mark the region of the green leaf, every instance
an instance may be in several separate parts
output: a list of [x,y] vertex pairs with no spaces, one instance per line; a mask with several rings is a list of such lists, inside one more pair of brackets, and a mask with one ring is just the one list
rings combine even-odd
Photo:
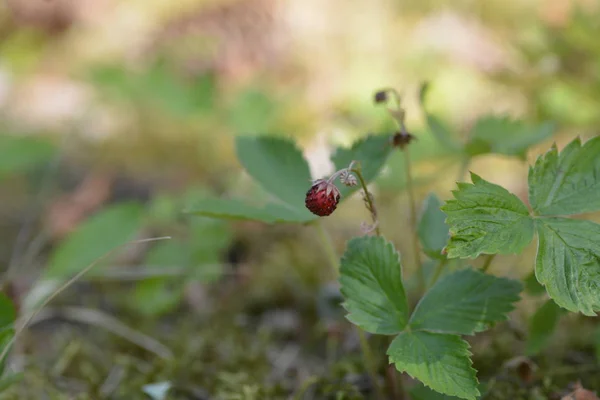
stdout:
[[410,331],[399,334],[392,342],[387,352],[391,361],[400,372],[406,372],[411,376],[419,380],[432,389],[440,393],[466,399],[473,400],[480,394],[475,371],[472,367],[468,343],[455,335],[443,334],[421,331]]
[[600,225],[589,221],[561,218],[541,218],[536,220],[539,242],[536,260],[536,276],[539,282],[544,285],[551,298],[560,306],[574,312],[579,311],[586,315],[596,315],[594,311],[600,310]]
[[556,325],[562,313],[562,309],[552,300],[548,300],[536,311],[529,321],[529,332],[526,345],[526,353],[529,355],[534,355],[540,352],[544,348],[554,331]]
[[469,141],[465,146],[466,153],[471,157],[488,153],[493,153],[520,157],[524,159],[528,148],[547,139],[553,135],[555,128],[554,124],[549,123],[545,123],[538,126],[530,126],[521,121],[512,120],[508,117],[492,116],[484,116],[476,122],[471,131],[471,137]]
[[314,216],[307,210],[304,203],[306,193],[311,185],[311,177],[308,165],[301,152],[296,146],[293,141],[282,138],[268,137],[237,137],[236,142],[237,157],[248,173],[268,192],[290,206],[299,215],[304,215],[307,220]]
[[475,258],[481,253],[492,254],[507,254],[518,253],[532,241],[534,230],[534,223],[528,212],[527,208],[516,196],[500,186],[488,182],[472,172],[471,177],[473,184],[463,183],[458,183],[458,190],[452,191],[456,200],[448,200],[442,209],[447,215],[446,223],[450,226],[451,237],[447,249],[448,257]]
[[507,313],[514,309],[513,303],[519,300],[519,294],[522,289],[521,283],[517,281],[485,274],[479,271],[468,268],[447,275],[440,279],[424,296],[419,302],[410,318],[409,325],[412,330],[425,330],[435,332],[469,335],[486,330],[496,322],[507,320]]
[[587,141],[583,146],[579,138],[572,141],[559,153],[555,145],[545,154],[539,157],[529,171],[529,197],[532,208],[537,215],[570,215],[600,210],[600,136]]
[[37,137],[9,135],[0,135],[0,175],[9,173],[22,172],[42,163],[48,162],[55,152],[55,147],[51,142],[45,139]]
[[[347,168],[352,161],[356,161],[360,163],[361,173],[365,181],[368,183],[377,177],[381,169],[385,164],[392,148],[389,144],[389,136],[369,135],[354,142],[351,148],[337,148],[331,158],[336,170]],[[347,187],[336,183],[341,193],[341,201],[352,193],[360,189],[360,185],[353,187]]]
[[[200,216],[238,220],[253,220],[268,223],[285,222],[302,223],[311,221],[317,218],[316,216],[307,211],[289,208],[284,205],[275,203],[270,203],[265,206],[261,207],[250,205],[238,200],[232,199],[205,199],[196,203],[185,212]],[[309,181],[306,190],[311,187]],[[303,193],[303,202],[305,195]]]
[[449,231],[445,221],[446,215],[440,210],[441,202],[435,194],[431,193],[425,200],[423,205],[419,223],[417,229],[419,238],[421,242],[423,250],[429,257],[437,259],[443,259],[446,257],[441,253],[449,238]]
[[187,267],[190,263],[191,253],[189,246],[180,240],[172,239],[172,240],[157,242],[150,248],[146,254],[145,261],[145,265],[150,267],[177,268]]
[[393,245],[381,237],[374,237],[364,236],[350,240],[341,261],[340,275],[341,291],[345,299],[344,307],[348,312],[347,319],[368,332],[380,334],[396,334],[405,328],[408,318],[408,305],[403,285],[400,258]]
[[72,275],[85,268],[95,261],[120,245],[125,244],[134,237],[141,227],[143,211],[141,204],[130,202],[125,202],[107,208],[95,214],[75,229],[55,250],[51,255],[49,265],[46,271],[47,277],[64,277]]

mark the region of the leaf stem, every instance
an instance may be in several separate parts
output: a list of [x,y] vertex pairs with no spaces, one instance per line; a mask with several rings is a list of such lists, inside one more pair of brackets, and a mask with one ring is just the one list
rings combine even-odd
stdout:
[[487,271],[489,268],[496,255],[497,254],[489,254],[486,259],[481,269],[482,272],[487,272]]
[[377,367],[372,354],[365,332],[361,328],[357,327],[356,328],[359,336],[359,340],[361,348],[370,377],[378,399],[385,399],[383,391],[379,383],[377,373]]
[[334,277],[338,276],[338,271],[339,259],[336,253],[331,237],[328,232],[324,228],[322,223],[319,219],[315,225],[322,247],[325,252],[327,256],[330,267]]
[[374,203],[372,194],[368,191],[366,183],[359,168],[354,168],[351,170],[358,178],[364,193],[364,197],[366,206],[370,213],[375,229],[376,236],[380,236],[381,234],[378,221],[377,212],[376,208]]
[[436,282],[441,274],[443,270],[448,263],[448,258],[443,258],[445,259],[440,260],[435,269],[434,274],[431,279],[430,282],[430,286],[433,286]]
[[[378,399],[384,399],[383,392],[377,379],[377,373],[376,366],[373,362],[372,353],[365,335],[361,328],[356,327],[358,332],[360,345],[365,361],[368,373],[373,383]],[[324,228],[321,222],[317,220],[316,225],[321,239],[320,241],[328,256],[329,262],[333,271],[336,277],[338,273],[339,258],[336,254],[330,235]],[[358,172],[357,174],[363,183],[362,177]]]
[[[404,153],[405,167],[407,190],[409,199],[410,211],[410,220],[412,235],[413,248],[415,263],[418,273],[420,292],[424,292],[426,286],[424,270],[422,268],[417,227],[417,217],[416,202],[412,178],[410,156],[409,151],[409,147],[406,147],[403,151]],[[405,130],[403,122],[401,126],[403,130]]]

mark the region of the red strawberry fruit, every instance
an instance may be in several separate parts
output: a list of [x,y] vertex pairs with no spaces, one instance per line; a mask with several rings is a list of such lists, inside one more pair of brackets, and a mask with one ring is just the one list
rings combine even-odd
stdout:
[[313,184],[306,194],[305,203],[306,207],[314,214],[321,216],[328,216],[335,210],[340,199],[340,193],[337,187],[329,181],[324,179],[320,179],[313,182]]

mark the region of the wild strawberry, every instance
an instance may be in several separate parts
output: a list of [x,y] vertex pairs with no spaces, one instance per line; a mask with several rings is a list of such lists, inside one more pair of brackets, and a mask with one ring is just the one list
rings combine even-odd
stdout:
[[306,194],[305,203],[306,207],[314,214],[321,216],[328,216],[335,210],[340,199],[340,193],[337,187],[330,180],[320,179],[313,182],[313,184]]

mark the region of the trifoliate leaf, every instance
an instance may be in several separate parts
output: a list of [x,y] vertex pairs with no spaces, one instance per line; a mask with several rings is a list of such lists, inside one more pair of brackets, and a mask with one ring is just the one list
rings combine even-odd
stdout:
[[538,250],[536,260],[536,277],[541,284],[546,286],[546,290],[550,296],[558,305],[574,312],[579,311],[586,315],[593,316],[600,308],[600,225],[588,221],[563,218],[538,218],[536,224],[539,240]]
[[407,331],[400,334],[393,340],[387,352],[390,359],[400,372],[406,372],[411,376],[419,380],[432,389],[443,394],[449,395],[471,400],[475,400],[479,393],[476,372],[472,367],[468,343],[456,335],[434,333],[422,331]]
[[409,324],[412,330],[425,330],[435,332],[465,335],[471,335],[485,330],[496,322],[507,319],[507,313],[514,308],[513,303],[519,300],[519,294],[522,288],[521,283],[517,281],[493,276],[469,268],[454,272],[440,279],[424,296],[419,302],[410,319]]
[[534,223],[528,212],[527,208],[516,196],[500,186],[491,183],[472,173],[471,177],[473,184],[463,183],[458,183],[458,190],[453,191],[455,199],[447,201],[441,210],[447,214],[446,222],[449,226],[451,235],[447,248],[448,257],[475,258],[481,253],[492,254],[507,254],[518,253],[532,241],[534,230]]
[[299,212],[306,214],[307,218],[311,215],[304,205],[305,194],[311,185],[311,177],[308,165],[302,154],[293,141],[282,138],[270,137],[236,137],[236,144],[237,157],[248,173],[267,191]]
[[504,116],[484,116],[476,122],[471,131],[471,137],[469,141],[465,146],[466,153],[471,157],[488,153],[493,153],[524,158],[528,148],[547,139],[553,135],[555,129],[554,124],[547,123],[537,126],[530,126],[521,121],[513,120]]
[[348,312],[347,319],[369,332],[379,334],[396,334],[405,328],[408,318],[408,306],[402,279],[402,269],[399,257],[392,244],[381,237],[374,237],[364,236],[350,240],[341,261],[340,275],[341,291],[345,299],[344,307]]
[[600,210],[600,135],[582,145],[581,141],[578,137],[570,143],[559,153],[555,145],[545,154],[539,157],[529,171],[529,200],[536,215],[572,215]]
[[529,321],[529,331],[526,346],[526,350],[527,354],[532,355],[536,354],[543,349],[554,332],[557,323],[563,311],[553,300],[547,300],[533,315]]
[[448,227],[445,222],[446,215],[440,210],[441,202],[435,194],[432,193],[425,199],[417,229],[419,238],[424,252],[431,258],[443,259],[446,257],[441,253],[448,240],[449,236]]
[[[331,159],[334,164],[336,170],[347,168],[352,161],[358,161],[364,180],[368,183],[377,177],[381,169],[385,164],[387,160],[392,148],[389,143],[389,137],[378,135],[370,135],[357,141],[349,148],[337,148]],[[336,184],[340,190],[342,200],[347,197],[352,193],[360,189],[359,185],[352,187],[347,187],[336,182]]]

